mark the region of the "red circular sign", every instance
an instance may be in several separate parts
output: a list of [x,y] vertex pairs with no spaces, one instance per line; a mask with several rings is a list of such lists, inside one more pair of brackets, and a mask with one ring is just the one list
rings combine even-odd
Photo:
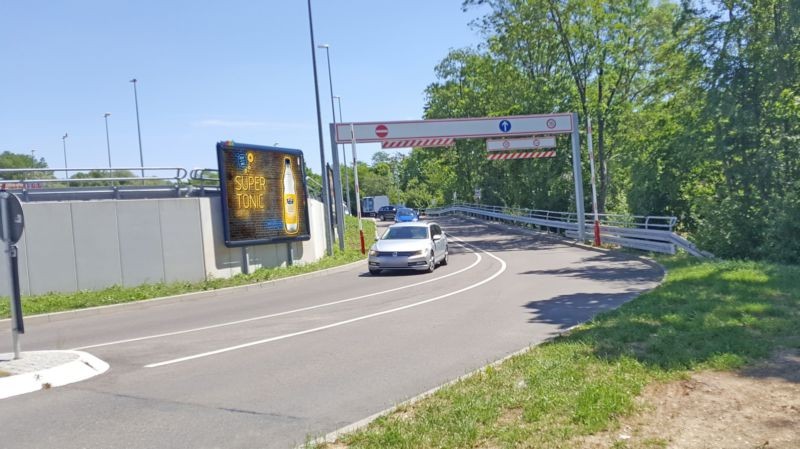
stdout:
[[547,127],[551,129],[555,127],[556,125],[556,121],[553,119],[548,119],[546,123]]
[[503,140],[502,145],[506,149],[510,147],[510,142],[507,140]]
[[384,125],[377,125],[375,129],[375,133],[377,137],[382,138],[386,137],[388,134],[388,128]]

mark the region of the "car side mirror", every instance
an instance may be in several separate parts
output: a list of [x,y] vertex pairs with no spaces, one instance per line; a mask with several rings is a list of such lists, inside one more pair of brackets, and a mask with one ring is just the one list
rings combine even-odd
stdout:
[[432,237],[433,241],[437,241],[442,239],[442,235],[441,234],[437,234]]

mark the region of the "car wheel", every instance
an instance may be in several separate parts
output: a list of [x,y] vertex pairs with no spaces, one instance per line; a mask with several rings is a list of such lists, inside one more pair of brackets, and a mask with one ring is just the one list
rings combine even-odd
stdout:
[[434,272],[436,265],[434,252],[431,252],[429,261],[427,269],[427,272],[432,273]]
[[371,275],[378,275],[382,272],[381,271],[380,269],[376,269],[370,268],[369,271]]

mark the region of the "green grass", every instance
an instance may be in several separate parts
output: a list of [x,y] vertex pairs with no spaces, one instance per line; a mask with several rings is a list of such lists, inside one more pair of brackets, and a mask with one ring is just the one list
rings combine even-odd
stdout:
[[[303,265],[259,269],[248,275],[240,275],[230,278],[209,280],[201,282],[184,282],[149,284],[132,287],[115,286],[95,291],[81,291],[73,293],[52,293],[22,297],[23,315],[40,314],[136,301],[193,292],[205,291],[250,284],[302,274],[342,265],[364,259],[360,251],[360,240],[355,217],[346,216],[345,250],[341,252],[336,244],[334,255],[325,257],[316,262]],[[364,232],[368,246],[375,232],[375,223],[369,220],[364,220]],[[8,297],[0,297],[0,318],[6,318],[10,316]]]
[[[635,411],[635,398],[648,383],[681,378],[698,369],[731,370],[767,357],[778,348],[800,348],[800,267],[774,265],[752,262],[701,262],[685,257],[672,257],[659,260],[668,268],[668,275],[663,285],[614,311],[606,313],[566,335],[439,391],[431,397],[378,419],[365,429],[342,437],[339,442],[353,448],[495,448],[579,448],[578,437],[614,427],[618,418]],[[652,441],[648,447],[663,447],[664,441]]]

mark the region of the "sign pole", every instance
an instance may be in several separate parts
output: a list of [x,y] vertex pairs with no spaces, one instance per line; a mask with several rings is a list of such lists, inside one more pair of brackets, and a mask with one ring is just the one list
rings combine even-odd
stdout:
[[579,130],[577,125],[578,121],[578,117],[577,113],[572,113],[575,125],[572,130],[573,169],[574,173],[575,193],[576,208],[578,228],[577,230],[579,242],[585,242],[585,221],[584,198],[582,177]]
[[342,198],[343,191],[342,193],[341,173],[338,152],[338,146],[335,140],[335,123],[330,125],[331,146],[333,154],[333,175],[334,189],[335,205],[336,225],[339,236],[339,247],[343,252],[345,248],[344,241],[344,235],[345,231],[343,203]]
[[588,150],[590,161],[592,195],[593,216],[594,220],[594,246],[601,246],[600,225],[598,210],[595,169],[593,148],[592,129],[590,116],[587,115],[587,138]]
[[362,254],[366,254],[361,211],[360,192],[357,168],[356,138],[353,124],[351,124],[352,147],[352,151],[354,175],[354,186],[356,198],[357,211],[357,215],[359,226],[359,230],[361,250]]
[[14,263],[16,263],[16,249],[12,241],[11,233],[12,221],[10,207],[8,203],[10,194],[4,191],[0,191],[0,220],[3,232],[4,253],[6,253],[8,258],[7,261],[8,265],[7,274],[9,280],[8,284],[10,288],[9,295],[11,303],[12,333],[12,343],[15,360],[20,358],[20,347],[19,334],[22,330],[19,325],[21,322],[21,310],[18,310],[19,301],[17,295],[19,290],[13,287],[19,285],[15,278],[14,267]]

